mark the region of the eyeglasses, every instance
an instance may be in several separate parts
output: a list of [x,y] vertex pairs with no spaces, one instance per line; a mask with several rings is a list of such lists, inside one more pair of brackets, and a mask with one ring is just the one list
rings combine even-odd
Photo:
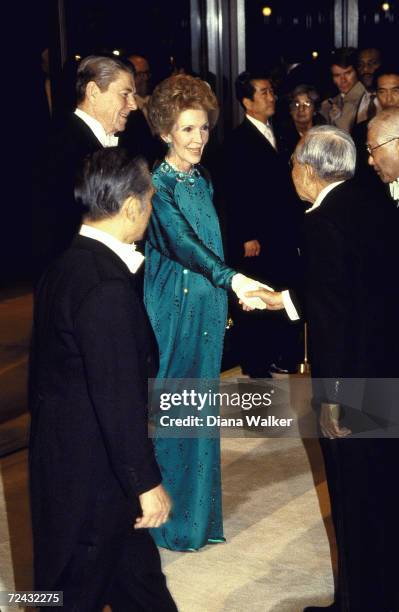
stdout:
[[380,144],[373,147],[372,147],[368,144],[366,145],[366,149],[369,155],[372,156],[373,156],[373,151],[374,151],[380,147],[384,146],[384,145],[389,143],[395,140],[399,139],[399,135],[398,137],[394,137]]
[[293,108],[298,109],[302,107],[310,108],[313,104],[312,102],[307,101],[303,102],[293,102],[290,104],[290,108],[295,109]]

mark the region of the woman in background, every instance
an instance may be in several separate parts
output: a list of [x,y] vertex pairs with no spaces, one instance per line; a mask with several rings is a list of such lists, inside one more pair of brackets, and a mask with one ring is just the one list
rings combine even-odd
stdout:
[[282,139],[284,143],[284,149],[289,157],[292,155],[299,140],[311,128],[316,125],[321,125],[327,123],[322,115],[318,112],[320,96],[314,87],[304,84],[299,84],[288,96],[288,100],[289,116],[282,127]]

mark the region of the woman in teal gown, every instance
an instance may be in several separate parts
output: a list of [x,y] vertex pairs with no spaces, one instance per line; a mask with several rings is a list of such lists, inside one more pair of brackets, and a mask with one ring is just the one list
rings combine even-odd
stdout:
[[[149,106],[149,116],[154,129],[170,146],[165,159],[153,173],[153,183],[156,190],[153,200],[153,212],[147,236],[145,282],[144,291],[146,308],[158,342],[160,354],[159,378],[219,379],[227,312],[227,289],[231,288],[234,271],[223,263],[223,250],[218,218],[212,202],[212,185],[203,170],[197,165],[208,138],[209,123],[217,115],[217,102],[208,85],[199,79],[184,75],[176,75],[161,83],[155,90]],[[154,441],[157,459],[163,476],[163,483],[172,498],[173,508],[170,520],[162,527],[151,531],[157,545],[174,550],[197,550],[206,544],[224,541],[222,515],[220,461],[220,440],[216,438],[165,438],[155,436]]]

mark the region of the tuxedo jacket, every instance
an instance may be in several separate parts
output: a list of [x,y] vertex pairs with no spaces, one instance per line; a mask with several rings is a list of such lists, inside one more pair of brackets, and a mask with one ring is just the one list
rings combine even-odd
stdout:
[[[224,180],[227,208],[228,240],[228,258],[231,264],[246,273],[268,281],[278,286],[282,286],[294,278],[298,257],[299,227],[304,207],[297,199],[292,183],[286,156],[278,152],[246,117],[226,140],[224,147]],[[261,243],[261,257],[243,258],[243,243],[256,239]]]
[[362,189],[354,179],[341,184],[328,193],[320,207],[304,216],[302,255],[304,270],[303,293],[302,301],[309,326],[310,357],[313,377],[337,378],[342,377],[396,377],[399,371],[398,284],[391,272],[399,267],[398,237],[399,233],[399,214],[392,201],[381,190],[379,198],[375,193]]
[[131,529],[139,510],[138,495],[158,485],[161,480],[147,428],[147,378],[155,375],[158,367],[158,356],[155,339],[142,302],[136,294],[134,277],[120,258],[101,242],[77,235],[72,245],[48,270],[41,280],[36,290],[30,368],[30,407],[32,420],[30,444],[30,476],[36,588],[50,589],[54,587],[77,546],[91,537],[93,546]]
[[33,237],[34,255],[45,264],[49,262],[71,244],[73,238],[81,222],[82,212],[74,199],[74,189],[76,174],[83,160],[87,155],[103,148],[101,143],[83,120],[72,112],[61,120],[53,123],[51,129],[50,136],[42,156],[37,162],[34,175],[33,196]]

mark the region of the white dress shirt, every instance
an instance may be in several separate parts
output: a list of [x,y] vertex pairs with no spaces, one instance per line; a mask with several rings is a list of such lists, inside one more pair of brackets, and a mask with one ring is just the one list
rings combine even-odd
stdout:
[[99,241],[112,250],[126,265],[131,273],[135,273],[138,270],[145,258],[140,252],[136,250],[136,246],[134,243],[128,244],[120,241],[108,233],[94,227],[84,224],[80,228],[79,234],[86,237]]
[[399,207],[399,177],[394,181],[390,183],[389,182],[389,187],[391,195],[391,196],[395,202],[397,207]]
[[118,138],[113,134],[106,134],[102,124],[90,115],[78,108],[75,110],[75,114],[84,121],[94,134],[98,140],[99,140],[103,147],[109,147],[118,145]]
[[[293,303],[288,289],[287,290],[282,291],[282,298],[285,309],[290,320],[297,320],[300,318],[296,309]],[[322,202],[330,191],[332,191],[335,187],[344,182],[345,181],[338,181],[331,183],[321,190],[314,203],[312,207],[304,212],[310,213],[320,206]]]
[[370,103],[373,102],[375,109],[374,114],[378,113],[381,109],[377,98],[375,92],[370,92],[366,90],[361,99],[360,102],[357,113],[357,123],[369,120],[368,114]]
[[268,123],[266,124],[259,120],[252,117],[247,114],[246,117],[262,134],[268,141],[272,145],[275,150],[276,148],[276,141],[271,125]]

